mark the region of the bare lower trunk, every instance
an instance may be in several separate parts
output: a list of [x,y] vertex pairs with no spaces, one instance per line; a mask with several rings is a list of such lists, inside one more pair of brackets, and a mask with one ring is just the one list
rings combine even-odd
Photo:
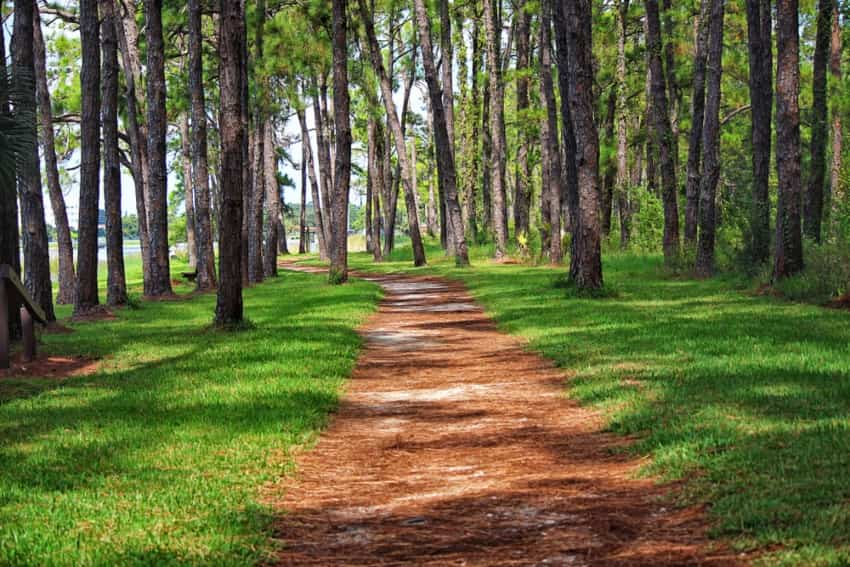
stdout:
[[707,91],[703,132],[704,164],[700,188],[699,229],[696,263],[696,274],[701,277],[710,277],[714,270],[716,219],[715,203],[717,186],[720,174],[720,127],[719,118],[721,98],[722,57],[723,47],[724,0],[711,0],[711,9],[709,25],[709,38],[707,60]]
[[[846,196],[842,194],[841,174],[842,162],[842,122],[840,104],[833,104],[832,113],[832,151],[831,174],[831,196],[833,211],[838,204],[843,202]],[[837,89],[841,83],[842,75],[841,68],[842,46],[842,38],[840,20],[841,16],[836,1],[835,12],[832,24],[831,43],[830,72]]]
[[543,241],[546,245],[544,249],[551,263],[561,263],[563,255],[561,240],[561,208],[560,203],[562,175],[561,159],[558,140],[557,112],[552,73],[551,33],[551,3],[547,0],[543,1],[540,33],[541,97],[545,111],[541,126],[541,162],[543,182],[541,192],[541,209],[544,228]]
[[350,126],[348,80],[347,64],[348,60],[346,0],[333,0],[333,32],[332,36],[333,56],[333,94],[335,137],[335,155],[333,192],[331,206],[331,262],[329,270],[329,282],[334,284],[347,282],[348,273],[347,236],[350,176],[351,172],[351,149],[352,139]]
[[121,177],[118,140],[118,89],[119,83],[115,9],[114,0],[100,0],[102,63],[102,114],[103,158],[103,187],[106,214],[107,282],[107,304],[111,306],[123,305],[127,303],[127,295],[124,259],[121,196]]
[[368,160],[367,167],[371,192],[367,196],[367,208],[366,221],[367,229],[371,234],[371,250],[374,261],[382,261],[382,253],[380,235],[380,227],[373,223],[373,218],[380,218],[380,213],[373,209],[372,204],[377,205],[373,208],[377,209],[380,202],[378,196],[384,193],[383,184],[384,180],[380,168],[379,161],[383,156],[379,156],[379,148],[384,142],[378,134],[376,119],[372,118],[368,124]]
[[266,238],[266,246],[264,256],[264,277],[277,277],[277,257],[279,251],[288,253],[288,250],[278,250],[278,239],[279,223],[277,222],[281,215],[281,207],[280,190],[277,177],[277,155],[274,141],[272,117],[267,116],[263,127],[264,143],[264,156],[263,166],[265,171],[264,176],[267,210],[269,222]]
[[631,208],[629,197],[629,188],[627,152],[628,141],[626,116],[628,99],[626,79],[626,20],[628,12],[629,0],[618,0],[616,9],[618,34],[617,75],[617,114],[616,118],[617,138],[617,163],[616,186],[615,190],[620,224],[620,249],[628,248],[630,238]]
[[97,0],[80,0],[80,24],[82,49],[80,150],[81,156],[78,219],[77,281],[74,310],[76,314],[86,313],[99,304],[97,284],[97,237],[99,190],[100,148],[100,41]]
[[33,39],[36,87],[42,136],[41,137],[48,189],[57,234],[58,256],[58,276],[59,290],[56,299],[56,304],[74,304],[75,274],[73,255],[73,247],[65,201],[60,182],[55,146],[52,111],[46,68],[46,53],[37,3],[33,12],[34,29]]
[[698,230],[700,183],[702,172],[702,131],[704,122],[706,63],[709,35],[710,10],[713,0],[702,0],[700,13],[694,64],[693,93],[691,105],[692,124],[689,139],[687,170],[684,239],[686,247],[695,246]]
[[657,0],[645,0],[647,23],[647,48],[649,57],[655,145],[659,148],[662,182],[662,198],[664,209],[664,229],[663,244],[665,263],[669,266],[675,262],[680,253],[676,171],[665,80],[661,57],[661,32]]
[[221,163],[221,198],[219,250],[219,277],[215,321],[218,326],[232,326],[242,324],[243,313],[241,259],[242,250],[241,239],[242,210],[243,150],[245,143],[242,115],[244,101],[242,90],[243,67],[246,63],[243,50],[244,22],[244,13],[241,3],[228,0],[220,0],[221,13],[219,43],[219,56]]
[[507,221],[505,217],[506,195],[504,174],[506,154],[504,131],[504,98],[500,50],[501,38],[501,20],[494,4],[494,0],[484,0],[484,13],[487,43],[487,70],[489,81],[490,108],[489,125],[492,148],[492,165],[490,169],[490,186],[492,201],[492,214],[495,237],[495,256],[497,260],[505,257],[507,253]]
[[[442,94],[433,57],[430,33],[430,25],[423,0],[414,0],[418,28],[425,72],[431,103],[435,136],[435,149],[437,157],[439,174],[443,182],[447,215],[446,219],[451,227],[447,234],[452,240],[449,249],[455,256],[457,266],[465,266],[469,264],[469,260],[457,190],[454,154],[446,122],[446,117],[443,105]],[[414,198],[414,214],[416,214]]]
[[[405,199],[408,210],[409,225],[411,241],[414,255],[414,264],[418,266],[426,264],[425,252],[421,237],[413,192],[412,176],[416,174],[409,162],[401,124],[396,113],[391,84],[385,71],[372,20],[369,14],[364,0],[358,0],[361,16],[364,21],[372,65],[378,77],[388,120],[388,125],[395,142],[397,157],[401,170],[401,177],[405,192]],[[394,207],[391,202],[388,209],[385,199],[385,210],[389,209],[388,214],[394,214]],[[389,222],[388,226],[387,241],[391,238]]]
[[530,141],[529,130],[524,118],[530,105],[529,96],[530,80],[529,69],[531,48],[530,43],[531,15],[525,8],[526,0],[519,3],[516,16],[517,20],[516,63],[517,76],[516,93],[516,109],[519,120],[519,143],[517,151],[514,193],[514,228],[516,241],[521,250],[526,249],[530,224],[531,194],[531,170],[529,161]]
[[[116,30],[126,84],[127,130],[128,134],[138,222],[143,274],[143,290],[145,295],[150,295],[152,286],[150,265],[151,261],[150,238],[148,227],[147,189],[149,176],[149,167],[147,156],[146,134],[139,122],[139,103],[137,97],[137,91],[139,71],[138,53],[136,45],[135,20],[135,5],[126,6],[122,1],[120,5],[122,10],[120,21],[116,21]],[[132,36],[127,30],[133,31]]]
[[162,0],[145,0],[147,52],[147,99],[148,155],[150,174],[148,186],[149,206],[148,210],[151,247],[151,296],[162,296],[172,294],[169,257],[167,203],[166,93],[164,44],[162,18]]
[[813,63],[811,149],[809,183],[804,202],[804,227],[805,235],[816,242],[821,242],[824,202],[824,190],[826,174],[826,149],[828,137],[827,86],[827,71],[831,39],[831,25],[833,17],[834,0],[819,0],[818,7],[816,42]]
[[560,6],[560,17],[556,18],[556,34],[561,36],[561,43],[566,42],[570,47],[566,61],[559,59],[559,71],[569,73],[569,88],[568,95],[577,151],[574,155],[577,175],[578,209],[574,217],[577,223],[573,229],[574,253],[571,259],[570,275],[577,288],[583,290],[600,289],[603,285],[599,212],[599,195],[598,172],[599,145],[598,134],[593,118],[593,79],[591,5],[580,0],[571,0]]
[[308,253],[307,235],[306,212],[307,195],[308,189],[306,155],[305,147],[306,143],[302,142],[301,180],[301,194],[299,220],[299,248],[298,253],[303,254]]
[[312,201],[316,225],[316,230],[321,260],[327,260],[328,256],[326,237],[327,230],[325,226],[326,219],[324,217],[320,197],[319,183],[316,175],[312,152],[311,143],[304,110],[299,107],[296,111],[299,121],[302,137],[302,149],[304,157],[303,167],[305,167],[307,171],[311,187]]
[[216,286],[214,249],[213,244],[214,236],[212,231],[207,139],[207,124],[203,78],[202,49],[201,0],[189,0],[189,80],[192,122],[192,184],[195,200],[195,228],[198,252],[197,259],[197,273],[196,284],[199,291],[211,290]]
[[770,226],[770,207],[769,184],[772,136],[773,92],[772,49],[772,9],[770,0],[747,0],[748,47],[749,51],[749,84],[750,100],[759,102],[752,107],[751,138],[753,150],[753,179],[751,221],[751,253],[755,264],[761,264],[769,260],[771,239]]
[[184,113],[181,117],[180,129],[181,139],[181,156],[183,167],[185,214],[186,218],[187,243],[189,266],[193,270],[197,268],[197,244],[195,226],[195,216],[194,195],[192,177],[192,167],[191,144],[189,137],[189,122],[188,113]]
[[265,172],[263,167],[265,150],[263,127],[265,126],[258,115],[255,121],[255,126],[252,134],[254,139],[252,156],[253,170],[253,188],[251,193],[252,201],[249,206],[248,243],[249,282],[256,283],[263,281],[263,217],[266,190],[265,185]]
[[44,311],[49,322],[55,320],[50,273],[48,242],[45,219],[38,150],[36,114],[36,95],[34,82],[35,68],[33,45],[34,2],[30,0],[16,0],[12,44],[12,80],[18,87],[19,95],[14,101],[16,114],[26,118],[26,133],[17,166],[17,184],[21,205],[21,216],[24,259],[24,283],[34,300]]
[[801,179],[800,118],[798,98],[800,82],[799,59],[799,13],[797,0],[777,0],[777,33],[776,122],[778,190],[774,279],[778,280],[803,270],[803,258],[801,224]]

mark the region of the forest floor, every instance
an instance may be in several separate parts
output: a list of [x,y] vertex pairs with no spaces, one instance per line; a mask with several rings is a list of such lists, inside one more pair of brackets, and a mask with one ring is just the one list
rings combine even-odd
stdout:
[[[524,262],[505,264],[492,262],[492,247],[471,247],[472,268],[456,268],[435,242],[428,243],[428,267],[413,268],[409,247],[401,246],[383,262],[374,264],[370,254],[351,254],[350,266],[363,272],[440,277],[462,283],[500,329],[565,372],[561,393],[598,414],[606,430],[631,440],[621,450],[643,463],[636,473],[679,484],[670,494],[674,506],[704,506],[711,535],[765,565],[845,566],[850,564],[850,487],[846,481],[850,463],[850,320],[846,311],[829,309],[757,293],[751,282],[725,275],[704,281],[666,272],[660,255],[608,252],[603,257],[606,288],[601,298],[581,297],[563,283],[566,268]],[[534,411],[534,401],[523,410]]]
[[460,283],[433,277],[388,275],[363,277],[382,286],[385,296],[378,310],[360,330],[366,342],[331,425],[313,449],[297,458],[298,475],[268,489],[268,499],[284,511],[275,534],[283,542],[282,565],[706,565],[737,564],[745,558],[706,537],[706,519],[700,506],[680,507],[670,505],[670,487],[636,475],[644,461],[624,451],[630,440],[603,431],[605,421],[599,413],[564,397],[563,386],[568,376],[549,361],[527,350],[522,341],[499,330]]

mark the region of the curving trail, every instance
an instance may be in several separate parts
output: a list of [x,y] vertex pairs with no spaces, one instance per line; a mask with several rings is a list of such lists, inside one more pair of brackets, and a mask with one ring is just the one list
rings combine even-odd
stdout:
[[613,452],[628,441],[601,431],[603,421],[593,412],[564,397],[565,374],[543,358],[524,350],[520,340],[500,332],[459,283],[433,278],[390,275],[362,276],[383,286],[386,295],[378,311],[362,329],[366,344],[337,413],[315,448],[297,457],[298,475],[271,490],[270,498],[283,510],[275,528],[281,547],[279,565],[452,565],[485,566],[532,565],[736,565],[744,559],[707,540],[702,511],[673,509],[660,498],[671,490],[646,479],[634,479],[639,460]]

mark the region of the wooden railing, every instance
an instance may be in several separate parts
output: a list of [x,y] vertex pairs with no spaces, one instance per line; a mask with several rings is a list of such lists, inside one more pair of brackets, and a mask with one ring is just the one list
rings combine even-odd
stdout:
[[36,343],[34,325],[36,321],[43,325],[47,324],[45,313],[41,308],[32,298],[21,282],[17,273],[9,265],[1,264],[0,269],[0,369],[6,369],[10,367],[10,344],[9,327],[10,315],[15,308],[20,310],[23,344],[22,358],[24,362],[31,362],[36,354]]

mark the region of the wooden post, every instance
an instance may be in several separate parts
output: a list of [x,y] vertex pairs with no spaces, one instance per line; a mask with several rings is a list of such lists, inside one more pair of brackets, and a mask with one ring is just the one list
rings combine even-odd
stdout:
[[10,348],[9,323],[9,319],[8,296],[6,290],[6,284],[4,279],[0,276],[0,369],[8,369],[10,366],[10,360],[9,356]]
[[36,344],[33,318],[29,311],[26,307],[20,307],[20,314],[22,327],[23,343],[22,361],[28,363],[34,360],[36,353]]

